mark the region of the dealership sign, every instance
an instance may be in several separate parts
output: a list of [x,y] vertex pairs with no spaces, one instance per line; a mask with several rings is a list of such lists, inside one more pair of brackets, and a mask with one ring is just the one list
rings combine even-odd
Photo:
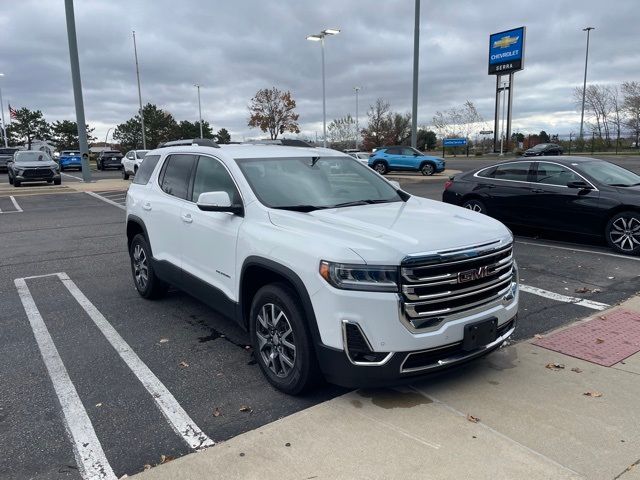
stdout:
[[524,61],[524,50],[526,26],[490,35],[489,50],[489,74],[504,74],[509,73],[523,69]]
[[465,138],[445,138],[443,141],[443,146],[448,147],[463,146],[467,144],[467,139]]

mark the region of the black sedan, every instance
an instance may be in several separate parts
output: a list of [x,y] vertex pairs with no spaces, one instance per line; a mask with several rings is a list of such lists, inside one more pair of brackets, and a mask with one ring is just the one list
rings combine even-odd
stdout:
[[551,143],[541,143],[543,144],[538,144],[533,147],[526,150],[523,155],[527,157],[534,156],[539,156],[562,155],[563,151],[559,145]]
[[456,175],[444,185],[443,201],[489,215],[511,225],[530,227],[604,237],[611,248],[625,254],[640,255],[640,176],[617,165],[601,160],[583,157],[542,157],[534,160],[521,160],[509,161]]

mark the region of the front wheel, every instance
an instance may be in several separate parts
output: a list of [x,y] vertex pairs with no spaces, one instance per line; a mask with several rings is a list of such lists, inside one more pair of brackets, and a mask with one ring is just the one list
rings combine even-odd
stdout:
[[427,163],[422,166],[420,170],[423,176],[430,176],[434,174],[435,173],[435,169],[432,163]]
[[629,212],[622,212],[612,217],[609,221],[605,229],[606,241],[611,248],[623,254],[636,255],[640,255],[640,214],[635,212],[627,211]]
[[12,178],[9,174],[8,176],[9,184],[12,185],[13,185],[14,182],[13,177]]
[[470,199],[463,202],[462,207],[476,212],[481,213],[486,215],[487,211],[486,207],[482,201],[475,199]]
[[54,179],[53,181],[54,185],[61,185],[61,179]]
[[131,267],[135,286],[139,294],[144,298],[149,299],[158,298],[165,294],[168,289],[168,284],[156,276],[151,261],[151,250],[146,239],[141,233],[134,237],[129,250],[130,255]]
[[127,169],[122,169],[122,176],[123,180],[128,180],[129,178],[129,173],[125,170]]
[[374,170],[381,175],[385,175],[387,173],[388,169],[385,163],[383,162],[375,162],[373,166]]
[[20,187],[21,185],[21,181],[17,180],[14,179],[13,182],[14,187]]
[[292,289],[284,284],[277,283],[264,286],[256,294],[253,299],[250,314],[250,333],[255,357],[264,375],[274,387],[288,394],[296,395],[312,387],[317,381],[319,373],[310,335],[306,325],[306,319],[298,297]]
[[100,162],[96,162],[96,166],[97,170],[101,170],[101,164]]

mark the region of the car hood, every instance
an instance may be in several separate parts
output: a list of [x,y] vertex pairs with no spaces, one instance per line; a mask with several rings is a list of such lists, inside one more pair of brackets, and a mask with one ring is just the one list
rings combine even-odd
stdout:
[[282,228],[295,230],[320,239],[323,245],[349,248],[359,255],[365,262],[377,264],[398,264],[406,255],[455,249],[483,244],[498,240],[511,240],[511,233],[503,224],[487,216],[451,205],[418,197],[411,197],[409,201],[321,210],[305,213],[276,210],[270,210],[271,223]]
[[32,161],[30,162],[24,162],[14,163],[14,168],[48,168],[53,167],[57,165],[54,161]]

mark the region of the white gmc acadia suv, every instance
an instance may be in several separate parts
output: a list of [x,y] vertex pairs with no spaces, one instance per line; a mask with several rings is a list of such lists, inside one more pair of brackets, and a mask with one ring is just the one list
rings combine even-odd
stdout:
[[186,291],[249,330],[256,360],[269,382],[282,391],[295,395],[309,387],[321,376],[343,386],[389,385],[478,357],[499,347],[514,331],[518,306],[517,270],[512,253],[513,235],[501,223],[476,212],[407,194],[352,157],[330,149],[258,145],[199,146],[194,144],[165,147],[148,152],[127,194],[127,237],[135,286],[143,298],[159,297],[172,285]]

